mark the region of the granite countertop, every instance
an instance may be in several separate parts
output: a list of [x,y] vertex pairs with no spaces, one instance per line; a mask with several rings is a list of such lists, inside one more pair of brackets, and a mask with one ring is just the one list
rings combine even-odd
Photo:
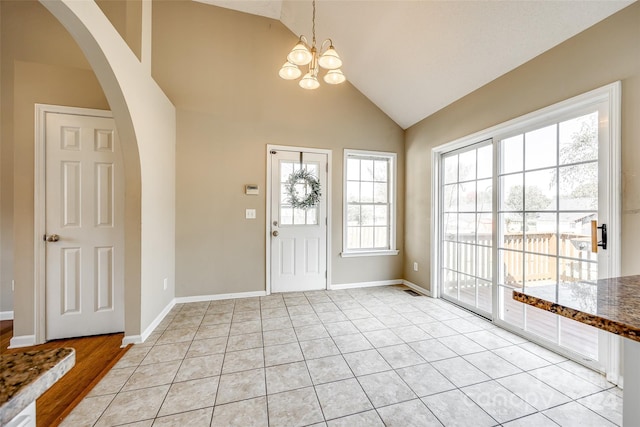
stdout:
[[598,280],[595,285],[580,283],[568,285],[572,287],[581,288],[584,292],[576,292],[571,299],[560,297],[560,301],[551,301],[548,296],[536,296],[535,288],[522,292],[517,290],[513,290],[513,299],[607,331],[640,342],[640,276],[630,276]]
[[0,357],[0,425],[5,425],[53,385],[59,379],[75,365],[75,350],[71,348],[61,348],[57,349],[36,350],[12,353],[3,353]]

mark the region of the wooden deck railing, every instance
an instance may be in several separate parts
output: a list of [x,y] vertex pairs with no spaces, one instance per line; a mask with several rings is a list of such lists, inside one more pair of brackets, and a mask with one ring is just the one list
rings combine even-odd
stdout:
[[[502,247],[507,250],[502,252],[505,283],[511,285],[521,285],[524,279],[527,283],[539,281],[559,281],[569,282],[592,279],[590,275],[590,266],[594,264],[587,259],[592,255],[588,244],[589,236],[577,234],[564,233],[559,235],[560,241],[558,245],[556,234],[552,233],[528,233],[523,237],[522,233],[516,234],[505,234]],[[461,234],[458,236],[459,248],[459,256],[455,257],[453,251],[457,249],[455,245],[445,246],[445,251],[450,251],[444,256],[458,258],[458,272],[473,272],[474,252],[477,251],[477,260],[475,260],[475,273],[476,277],[491,278],[492,258],[492,238],[490,234]],[[575,259],[557,261],[556,255]],[[535,253],[526,254],[522,251]],[[526,261],[526,269],[524,261],[523,256]],[[474,245],[463,243],[475,243]]]

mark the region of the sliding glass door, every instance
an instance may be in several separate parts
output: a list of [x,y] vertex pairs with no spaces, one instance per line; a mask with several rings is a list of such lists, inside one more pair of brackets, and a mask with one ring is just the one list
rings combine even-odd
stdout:
[[441,253],[442,257],[441,274],[443,280],[442,293],[443,297],[490,318],[492,310],[492,251],[493,163],[493,149],[490,140],[466,148],[445,154],[442,159],[442,188],[441,213],[442,235]]
[[498,210],[498,273],[499,319],[533,334],[592,359],[598,359],[598,330],[536,308],[515,302],[511,297],[513,288],[521,289],[550,301],[590,306],[595,304],[595,282],[598,277],[598,261],[596,248],[592,246],[592,222],[598,222],[598,109],[574,117],[500,139],[498,147],[500,160],[498,171],[499,205]]
[[519,289],[551,301],[587,309],[596,306],[596,280],[619,273],[619,242],[605,242],[603,230],[609,224],[609,235],[619,236],[619,142],[615,103],[619,101],[619,85],[614,84],[479,133],[484,141],[475,143],[470,137],[448,144],[452,149],[437,147],[434,151],[438,197],[436,216],[437,268],[434,276],[441,297],[491,319],[496,323],[600,368],[606,363],[607,344],[612,338],[597,329],[512,300],[513,289]]

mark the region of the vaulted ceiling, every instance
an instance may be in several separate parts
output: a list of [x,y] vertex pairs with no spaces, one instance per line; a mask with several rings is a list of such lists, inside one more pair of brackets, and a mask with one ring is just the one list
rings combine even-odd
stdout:
[[[522,0],[500,1],[478,0],[455,1],[415,0],[316,0],[316,31],[319,42],[330,36],[344,63],[343,70],[349,81],[398,124],[405,129],[444,107],[584,30],[630,4],[633,0],[574,0],[570,1],[540,0],[530,1]],[[290,0],[196,0],[202,2],[277,19],[297,35],[303,34],[311,38],[312,1]]]

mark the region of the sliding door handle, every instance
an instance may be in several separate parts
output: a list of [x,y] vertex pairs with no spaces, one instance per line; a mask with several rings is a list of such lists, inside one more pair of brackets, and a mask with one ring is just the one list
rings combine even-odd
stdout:
[[[598,252],[598,247],[602,247],[605,251],[607,248],[608,235],[607,234],[607,228],[606,224],[602,224],[601,226],[597,226],[597,221],[592,219],[591,224],[591,228],[592,250],[593,254]],[[597,240],[597,230],[601,229],[602,239],[599,243]]]

